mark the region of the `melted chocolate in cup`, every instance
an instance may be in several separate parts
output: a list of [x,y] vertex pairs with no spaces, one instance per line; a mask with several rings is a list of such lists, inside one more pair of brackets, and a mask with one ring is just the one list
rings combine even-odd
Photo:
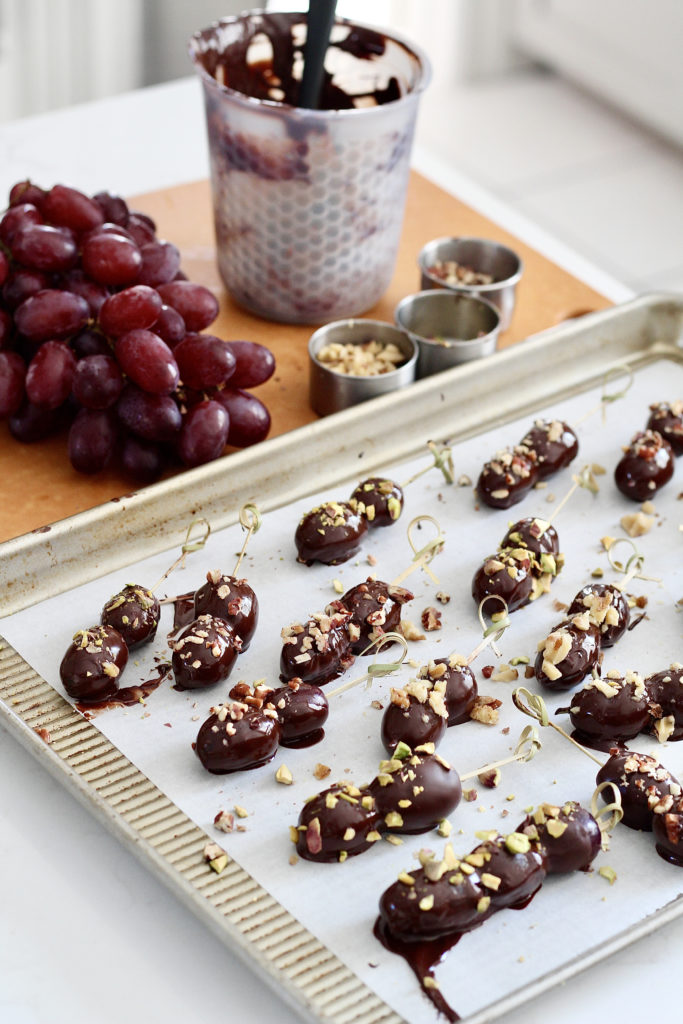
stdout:
[[348,627],[349,614],[345,611],[330,615],[320,613],[313,616],[304,624],[296,623],[282,630],[283,646],[280,659],[280,678],[283,683],[298,678],[308,684],[319,686],[331,681],[352,665],[355,659],[351,651]]
[[[501,551],[487,558],[474,575],[472,583],[472,595],[476,604],[480,605],[484,598],[493,595],[500,597],[507,603],[509,613],[522,607],[532,600],[534,593],[534,581],[531,558],[527,556],[519,549],[520,557],[509,551]],[[513,576],[508,570],[515,571]]]
[[[645,683],[653,708],[652,732],[660,736],[663,730],[666,740],[675,741],[683,739],[683,665],[674,662],[668,670],[654,674],[646,679]],[[668,719],[666,723],[661,720]]]
[[189,47],[204,90],[208,131],[219,272],[234,298],[260,317],[294,323],[316,323],[357,316],[377,303],[391,280],[399,240],[418,96],[429,81],[429,63],[420,51],[386,34],[338,19],[332,30],[325,75],[318,110],[297,107],[307,19],[304,14],[250,12],[224,20],[194,35]]
[[568,616],[580,614],[588,610],[591,621],[599,627],[601,648],[610,648],[624,635],[630,624],[630,611],[627,599],[617,587],[611,584],[594,583],[586,586],[575,596],[568,610]]
[[202,615],[189,624],[179,636],[168,643],[173,651],[172,663],[176,689],[193,689],[206,687],[224,680],[229,676],[241,647],[241,640],[226,621],[208,615]]
[[621,746],[647,728],[651,720],[649,697],[643,679],[636,673],[628,673],[624,679],[613,669],[605,677],[587,682],[580,691],[573,695],[571,706],[568,710],[574,730],[573,735],[581,744],[606,751],[615,746]]
[[300,521],[295,534],[295,542],[298,554],[297,560],[309,566],[316,562],[328,565],[334,565],[347,561],[358,553],[362,541],[368,530],[367,520],[363,514],[363,506],[354,502],[342,503],[332,501],[315,508],[305,515]]
[[[406,589],[369,578],[366,582],[358,585],[346,592],[340,600],[331,606],[341,611],[345,610],[350,613],[349,632],[352,654],[370,656],[376,653],[374,648],[367,650],[370,644],[379,639],[387,632],[396,631],[400,625],[402,605],[413,600],[413,594]],[[385,648],[393,645],[387,644]]]
[[205,769],[213,774],[226,774],[260,767],[271,761],[277,751],[280,737],[280,726],[276,713],[271,709],[250,709],[247,704],[236,703],[211,710],[213,714],[201,725],[195,745],[195,751]]
[[616,485],[623,495],[635,501],[642,502],[650,498],[673,477],[675,458],[672,448],[657,431],[647,430],[635,435],[616,467],[614,476]]
[[321,741],[324,736],[324,726],[329,714],[329,704],[323,692],[319,687],[291,680],[287,686],[273,690],[267,697],[268,703],[272,705],[277,714],[281,729],[280,744],[286,747],[307,747]]
[[577,437],[570,425],[558,420],[550,421],[536,420],[531,428],[520,443],[536,453],[537,460],[538,480],[544,480],[568,465],[577,457],[579,446]]
[[539,841],[545,852],[545,865],[548,874],[562,874],[577,870],[587,871],[600,850],[602,843],[602,834],[596,819],[577,802],[569,801],[562,806],[542,804],[522,824],[518,830]]
[[122,636],[112,626],[100,625],[76,633],[60,664],[60,677],[67,694],[77,701],[85,703],[102,701],[115,695],[118,689],[118,680],[128,661],[128,648]]
[[538,472],[535,454],[524,446],[518,445],[513,450],[505,449],[497,452],[493,459],[485,464],[480,474],[476,487],[476,492],[480,500],[490,507],[495,508],[506,509],[522,500],[538,480]]
[[674,799],[668,811],[653,814],[653,832],[655,840],[655,849],[662,858],[672,864],[683,867],[683,799],[679,797]]
[[662,402],[650,405],[651,413],[647,423],[647,429],[658,432],[671,446],[676,456],[683,455],[683,401],[678,400],[671,403]]
[[102,609],[101,620],[103,625],[110,626],[119,632],[124,639],[130,651],[154,639],[159,624],[160,612],[159,602],[151,591],[143,587],[135,585],[127,585],[109,600]]
[[195,592],[194,603],[195,616],[206,614],[225,619],[242,641],[242,652],[247,651],[258,622],[259,607],[256,595],[245,579],[238,579],[233,576],[223,574],[215,569],[207,573],[207,582]]
[[598,627],[590,623],[587,612],[558,624],[541,645],[535,663],[535,674],[539,682],[547,688],[553,690],[565,690],[570,689],[582,681],[597,665],[600,652],[600,640]]
[[398,520],[403,509],[404,496],[403,491],[398,483],[384,478],[371,477],[359,484],[352,493],[351,500],[363,504],[365,508],[365,514],[370,528],[391,526]]
[[436,686],[445,684],[443,691],[443,698],[447,714],[447,723],[449,727],[470,721],[470,713],[478,695],[478,687],[474,674],[461,657],[455,655],[448,658],[437,659],[420,668],[418,678],[428,680]]
[[417,751],[396,770],[396,761],[381,762],[379,775],[370,783],[368,790],[375,799],[376,808],[388,831],[404,834],[419,834],[434,828],[458,806],[463,795],[458,772],[438,754]]
[[337,783],[307,802],[300,813],[297,828],[298,834],[296,844],[297,853],[306,860],[322,862],[342,861],[349,857],[361,854],[382,837],[378,830],[380,816],[375,808],[373,798],[367,788],[360,789],[348,783]]
[[560,555],[559,538],[554,526],[548,524],[545,520],[538,518],[524,518],[513,524],[509,529],[500,545],[501,549],[512,548],[525,548],[538,555],[547,554],[555,556]]
[[[596,775],[597,785],[605,781],[613,782],[620,791],[623,813],[622,823],[635,830],[651,831],[653,827],[653,815],[670,809],[674,798],[681,796],[681,788],[677,780],[653,757],[631,751],[616,750]],[[600,796],[606,803],[612,800],[608,790],[604,790]]]

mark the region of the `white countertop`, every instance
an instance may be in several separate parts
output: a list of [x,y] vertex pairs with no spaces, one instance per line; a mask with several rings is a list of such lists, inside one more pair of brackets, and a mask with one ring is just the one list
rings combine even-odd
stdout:
[[[149,1020],[187,1024],[226,1019],[251,1024],[267,1020],[290,1024],[301,1020],[229,952],[67,792],[59,786],[13,738],[0,728],[0,859],[4,882],[0,906],[0,1021],[5,1024],[111,1024]],[[107,189],[127,196],[206,177],[208,164],[199,86],[191,79],[0,126],[0,196],[16,181],[29,177],[46,186],[60,182],[91,192]],[[566,1024],[612,1018],[645,1019],[660,1008],[654,993],[671,992],[683,936],[683,919],[668,926],[505,1017],[506,1024]],[[420,170],[617,302],[629,298],[629,290],[579,257],[429,153],[417,151],[414,163]]]

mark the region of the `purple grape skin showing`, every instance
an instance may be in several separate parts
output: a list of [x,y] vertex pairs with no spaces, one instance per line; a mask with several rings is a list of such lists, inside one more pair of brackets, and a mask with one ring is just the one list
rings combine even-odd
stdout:
[[166,467],[167,459],[165,454],[160,445],[130,435],[124,439],[121,451],[121,462],[124,470],[137,479],[146,482],[151,482],[159,478]]
[[71,347],[77,359],[81,359],[91,355],[112,355],[112,348],[106,338],[96,330],[86,328],[73,337],[70,342]]
[[229,430],[229,416],[221,404],[211,400],[205,400],[192,407],[186,415],[180,434],[178,446],[179,455],[184,464],[189,467],[197,466],[218,458],[222,453],[226,444]]
[[0,239],[8,246],[18,231],[25,227],[44,223],[43,218],[38,209],[32,203],[22,203],[7,210],[0,220]]
[[223,406],[228,413],[230,420],[230,424],[227,443],[233,447],[242,448],[250,446],[264,440],[269,432],[271,424],[271,418],[267,408],[256,396],[242,389],[226,388],[211,396]]
[[116,445],[118,431],[115,416],[108,410],[103,411],[86,409],[81,409],[70,428],[68,442],[69,458],[74,469],[82,473],[89,474],[97,473],[106,467],[113,457]]
[[240,388],[251,388],[262,384],[271,377],[275,369],[275,360],[273,354],[266,346],[247,341],[238,340],[226,342],[236,358],[236,368],[231,380],[231,387]]
[[152,326],[154,333],[158,334],[172,349],[183,340],[186,334],[186,325],[181,315],[174,309],[166,304],[162,304],[160,313],[158,318]]
[[99,311],[99,320],[101,328],[106,334],[118,337],[132,330],[151,328],[156,321],[162,309],[162,301],[156,290],[144,284],[137,284],[108,297]]
[[53,411],[65,402],[70,393],[76,365],[75,357],[66,343],[59,341],[47,341],[40,347],[28,366],[25,383],[27,397],[33,405]]
[[10,250],[12,257],[28,269],[50,273],[69,270],[76,264],[78,252],[77,247],[72,235],[67,229],[54,227],[44,224],[32,224],[18,230],[10,242]]
[[112,195],[107,192],[100,192],[92,197],[102,211],[104,220],[124,227],[126,226],[129,218],[129,212],[127,204],[121,197]]
[[219,310],[218,301],[212,292],[202,285],[186,281],[175,280],[169,283],[160,285],[158,289],[164,303],[168,304],[178,311],[184,320],[188,331],[197,332],[207,327],[216,319]]
[[11,207],[25,203],[31,203],[40,209],[47,192],[27,179],[12,186],[9,195],[9,206]]
[[152,241],[141,246],[142,266],[139,278],[140,283],[156,287],[156,286],[173,281],[180,266],[180,253],[176,246],[165,240]]
[[11,315],[4,309],[0,308],[0,350],[10,347],[13,335],[13,321]]
[[92,230],[104,222],[103,212],[96,202],[81,192],[70,187],[58,184],[48,191],[41,204],[41,209],[45,219],[54,225],[67,227],[77,232]]
[[123,389],[124,379],[117,362],[111,355],[91,355],[82,359],[77,363],[74,373],[72,385],[72,393],[77,402],[85,408],[100,410],[111,407],[118,399]]
[[159,336],[147,330],[138,329],[127,332],[118,339],[115,346],[115,355],[124,373],[136,384],[145,391],[155,394],[170,394],[176,387],[179,381],[179,370],[172,351]]
[[48,437],[57,433],[68,423],[70,410],[65,406],[55,410],[42,409],[25,400],[9,420],[9,429],[13,437],[20,442],[28,444],[43,440]]
[[142,258],[137,244],[124,235],[97,231],[88,236],[84,241],[81,253],[81,262],[83,270],[98,283],[110,286],[123,286],[135,284],[142,265]]
[[13,311],[28,298],[39,291],[48,288],[50,283],[49,276],[41,272],[24,269],[15,269],[9,275],[2,289],[2,298],[7,309]]
[[194,390],[204,390],[224,383],[232,377],[236,363],[235,358],[227,344],[215,336],[190,332],[173,350],[183,383]]
[[11,351],[0,351],[0,419],[4,419],[13,415],[19,408],[24,398],[24,383],[26,372],[26,365],[18,353]]
[[44,341],[68,337],[76,333],[87,324],[89,317],[89,307],[85,299],[70,292],[53,289],[42,289],[25,300],[14,312],[15,323],[19,332],[32,341]]
[[147,441],[171,441],[178,435],[182,425],[182,415],[174,398],[169,395],[156,395],[147,393],[132,384],[127,384],[117,404],[117,414],[121,422],[130,432]]

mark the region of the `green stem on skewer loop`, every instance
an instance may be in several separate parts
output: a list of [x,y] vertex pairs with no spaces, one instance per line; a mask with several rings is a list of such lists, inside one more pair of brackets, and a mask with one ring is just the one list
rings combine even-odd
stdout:
[[[475,648],[466,659],[466,665],[471,664],[486,647],[490,646],[497,658],[502,656],[496,645],[503,635],[505,631],[511,624],[509,619],[507,602],[499,595],[492,594],[483,598],[478,607],[478,615],[483,631],[483,639]],[[483,607],[488,600],[495,600],[501,603],[504,609],[500,612],[494,613],[491,625],[487,626],[483,616]]]
[[[542,697],[529,691],[526,687],[517,687],[512,694],[512,700],[516,707],[523,713],[533,718],[543,727],[550,727],[561,735],[602,768],[603,763],[554,722],[550,721],[547,707]],[[526,699],[526,705],[522,698]]]
[[384,663],[379,663],[374,660],[363,675],[340,686],[326,694],[328,699],[364,683],[371,685],[374,678],[379,678],[396,672],[403,664],[408,652],[407,642],[403,636],[396,632],[387,632],[373,641],[361,652],[361,657],[374,647],[376,657],[384,646],[396,642],[402,646],[400,658],[396,661]]
[[[392,581],[392,586],[398,586],[413,572],[417,569],[422,568],[434,583],[438,585],[439,581],[435,574],[428,568],[428,564],[443,548],[445,541],[445,536],[437,520],[432,515],[421,515],[416,517],[408,524],[407,533],[409,543],[414,553],[412,563]],[[437,528],[437,536],[418,550],[412,536],[412,529],[422,522],[430,522]]]
[[[616,784],[609,780],[605,780],[596,787],[591,797],[590,812],[598,824],[603,838],[602,845],[603,850],[607,850],[609,843],[609,835],[624,816],[621,794]],[[607,787],[612,789],[613,801],[600,808],[598,806],[598,797]]]
[[542,747],[542,742],[535,726],[529,725],[522,730],[513,754],[506,758],[483,766],[460,776],[461,783],[486,772],[491,771],[516,761],[523,763],[530,761]]
[[433,462],[415,473],[400,485],[403,489],[423,475],[433,469],[437,469],[441,471],[447,484],[451,485],[454,483],[455,475],[451,446],[444,444],[438,445],[432,441],[428,441],[427,446],[433,457]]

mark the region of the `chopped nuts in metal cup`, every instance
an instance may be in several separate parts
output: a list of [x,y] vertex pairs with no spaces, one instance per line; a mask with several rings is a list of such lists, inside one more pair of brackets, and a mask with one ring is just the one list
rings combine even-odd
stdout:
[[362,319],[337,321],[326,325],[315,332],[309,341],[310,391],[310,403],[315,412],[323,416],[406,386],[415,380],[418,347],[407,333],[391,324],[380,321]]
[[421,274],[420,289],[447,289],[467,294],[487,300],[500,310],[501,331],[509,327],[514,312],[516,287],[522,275],[523,267],[521,259],[514,251],[500,243],[490,240],[464,237],[435,239],[425,245],[417,257]]
[[419,348],[417,376],[421,378],[462,363],[491,354],[495,351],[500,330],[500,313],[491,303],[476,297],[449,290],[427,290],[405,298],[398,304],[395,313],[396,324],[406,331]]

